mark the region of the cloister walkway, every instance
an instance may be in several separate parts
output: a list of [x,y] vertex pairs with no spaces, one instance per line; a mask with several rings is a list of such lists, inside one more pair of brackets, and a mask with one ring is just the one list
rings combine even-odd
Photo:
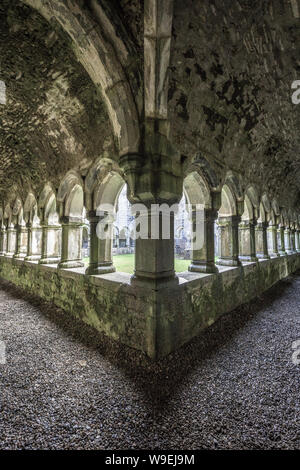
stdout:
[[85,325],[78,323],[68,314],[35,298],[28,297],[5,282],[0,282],[0,340],[6,344],[7,363],[0,365],[0,449],[123,449],[146,448],[150,449],[241,448],[300,448],[299,420],[300,416],[300,366],[292,363],[292,343],[300,338],[300,273],[276,285],[261,298],[223,317],[198,338],[155,365],[138,353],[108,339],[103,339]]

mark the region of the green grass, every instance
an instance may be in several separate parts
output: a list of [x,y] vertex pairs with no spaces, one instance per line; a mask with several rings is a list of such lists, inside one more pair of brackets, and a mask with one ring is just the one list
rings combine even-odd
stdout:
[[[113,256],[113,260],[114,266],[115,266],[117,271],[122,272],[133,274],[134,268],[134,254],[127,254],[125,255],[117,255]],[[185,271],[187,270],[190,263],[190,261],[189,260],[185,260],[175,259],[175,268],[176,272],[180,272]],[[84,258],[85,263],[88,263],[88,258]]]

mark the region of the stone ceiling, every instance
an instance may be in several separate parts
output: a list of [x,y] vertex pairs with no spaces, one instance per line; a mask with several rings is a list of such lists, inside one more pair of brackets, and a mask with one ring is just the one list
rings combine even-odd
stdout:
[[14,186],[25,194],[30,187],[38,192],[47,179],[57,187],[61,178],[70,168],[78,167],[83,175],[93,159],[103,153],[103,149],[110,150],[110,157],[114,152],[114,140],[104,104],[98,91],[83,68],[75,58],[67,37],[60,30],[56,30],[34,10],[15,0],[2,0],[0,6],[0,79],[6,83],[7,105],[0,105],[0,197],[11,194]]
[[298,10],[292,9],[292,2],[275,0],[219,0],[209,1],[175,0],[169,98],[173,139],[182,154],[188,157],[200,153],[221,168],[228,168],[239,172],[243,177],[244,183],[257,183],[259,187],[280,198],[282,204],[296,203],[300,209],[299,191],[300,179],[300,107],[291,103],[291,84],[296,79],[300,79],[300,19],[294,17]]
[[[295,0],[174,0],[174,11],[168,100],[172,143],[188,161],[197,155],[205,156],[221,174],[230,169],[241,175],[244,185],[255,182],[260,190],[278,198],[281,205],[300,207],[299,185],[300,181],[300,107],[291,103],[291,83],[300,77],[300,50],[299,19],[300,8]],[[2,0],[0,7],[0,79],[7,85],[7,105],[0,105],[0,195],[4,195],[15,183],[24,189],[37,187],[48,178],[57,185],[60,178],[71,167],[81,167],[82,175],[93,159],[107,151],[111,157],[116,152],[113,134],[101,96],[80,64],[76,61],[67,35],[49,25],[38,13],[16,0]],[[136,0],[89,0],[84,4],[88,9],[99,2],[132,53],[136,50],[138,74],[142,78],[143,30],[143,2]]]

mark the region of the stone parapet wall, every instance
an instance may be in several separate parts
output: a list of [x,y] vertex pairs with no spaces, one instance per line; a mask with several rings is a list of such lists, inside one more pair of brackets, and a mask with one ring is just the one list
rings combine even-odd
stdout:
[[180,273],[178,286],[156,290],[130,285],[130,275],[123,273],[113,273],[100,276],[86,276],[83,268],[58,270],[55,265],[46,265],[0,256],[0,276],[25,290],[33,293],[63,309],[114,339],[144,352],[153,359],[157,359],[170,353],[198,334],[201,330],[215,322],[219,316],[255,298],[277,282],[300,268],[300,257],[298,253],[244,265],[239,267],[219,267],[219,274],[207,274],[186,272]]

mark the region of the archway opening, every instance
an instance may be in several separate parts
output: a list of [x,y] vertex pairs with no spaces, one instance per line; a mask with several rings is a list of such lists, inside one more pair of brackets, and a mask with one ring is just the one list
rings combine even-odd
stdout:
[[184,191],[183,195],[178,205],[178,210],[174,218],[174,241],[175,267],[175,271],[179,273],[187,270],[190,263],[191,257],[191,216],[188,205],[188,200]]
[[113,226],[113,241],[112,245],[113,263],[117,271],[132,274],[134,273],[135,257],[135,248],[134,225],[134,217],[131,210],[131,205],[127,197],[127,185],[124,184],[118,195],[116,200],[114,221]]

